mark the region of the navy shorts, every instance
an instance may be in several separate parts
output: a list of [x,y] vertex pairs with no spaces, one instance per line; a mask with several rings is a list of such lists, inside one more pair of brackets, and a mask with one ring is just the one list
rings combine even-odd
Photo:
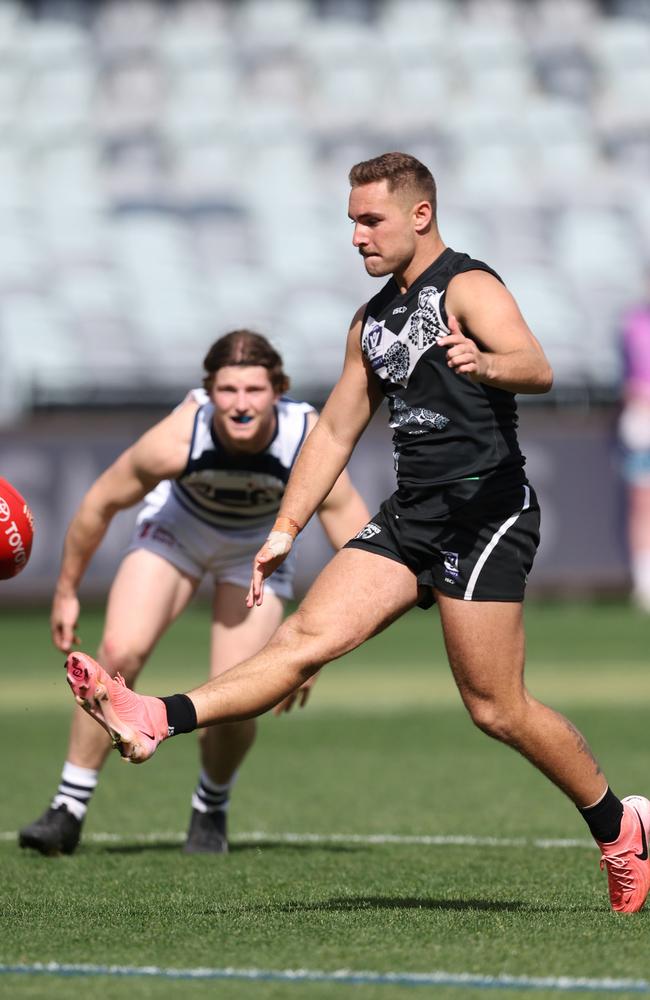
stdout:
[[433,589],[460,600],[521,602],[539,542],[540,512],[535,492],[528,483],[507,484],[486,480],[445,487],[417,500],[404,497],[399,490],[381,505],[380,511],[346,546],[378,554],[404,564],[416,575],[421,592],[420,606],[427,607],[433,603]]

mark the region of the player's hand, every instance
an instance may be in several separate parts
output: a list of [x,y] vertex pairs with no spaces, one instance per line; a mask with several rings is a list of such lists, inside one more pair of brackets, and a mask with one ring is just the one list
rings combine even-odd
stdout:
[[440,338],[437,344],[447,351],[447,365],[458,374],[467,375],[472,381],[477,382],[486,374],[487,368],[485,357],[474,341],[463,334],[462,329],[456,317],[450,314],[448,318],[448,326],[451,332],[448,336]]
[[296,702],[299,708],[303,708],[306,704],[310,694],[311,690],[315,683],[320,672],[319,670],[306,681],[296,690],[290,694],[277,705],[273,710],[273,714],[277,716],[290,711]]
[[264,580],[270,576],[286,558],[290,551],[293,543],[293,537],[287,532],[272,530],[263,545],[254,558],[251,582],[246,600],[247,607],[259,606],[263,603]]
[[75,594],[61,594],[55,592],[51,611],[50,622],[52,640],[57,649],[65,653],[69,653],[74,645],[78,645],[80,641],[77,631],[77,625],[80,608],[79,601]]

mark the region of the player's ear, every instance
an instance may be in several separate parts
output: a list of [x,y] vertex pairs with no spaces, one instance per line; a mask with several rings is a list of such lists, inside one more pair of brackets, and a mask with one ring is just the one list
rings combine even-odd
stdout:
[[416,203],[413,208],[413,216],[416,232],[421,233],[427,232],[431,225],[433,215],[431,203],[425,200]]

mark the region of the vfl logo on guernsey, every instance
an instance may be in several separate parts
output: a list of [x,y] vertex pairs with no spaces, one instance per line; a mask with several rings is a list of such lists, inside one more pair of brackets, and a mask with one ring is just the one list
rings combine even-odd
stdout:
[[[418,294],[418,306],[406,320],[402,329],[396,332],[386,329],[385,322],[369,317],[362,336],[362,348],[373,370],[380,379],[405,387],[422,353],[449,332],[442,320],[440,312],[440,300],[443,294],[433,286],[425,286]],[[408,311],[406,306],[396,308],[392,314]]]
[[374,371],[378,371],[383,366],[384,360],[381,349],[382,337],[384,329],[383,323],[374,323],[367,327],[363,334],[362,341],[362,348]]

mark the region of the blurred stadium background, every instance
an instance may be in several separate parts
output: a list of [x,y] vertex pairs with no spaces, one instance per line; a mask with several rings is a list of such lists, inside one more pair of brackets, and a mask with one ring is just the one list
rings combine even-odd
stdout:
[[[283,351],[295,395],[320,403],[338,374],[348,320],[374,287],[350,246],[347,173],[352,163],[393,148],[409,151],[430,165],[439,184],[441,236],[451,246],[485,259],[501,272],[554,365],[557,383],[549,398],[521,400],[523,442],[544,510],[543,542],[531,586],[541,592],[622,592],[628,577],[616,425],[621,373],[619,331],[621,312],[643,294],[650,266],[650,0],[197,0],[114,0],[102,3],[2,0],[0,9],[0,472],[30,498],[38,529],[30,567],[1,591],[3,603],[50,596],[66,522],[92,479],[138,434],[198,383],[204,351],[217,336],[243,324],[261,330]],[[385,420],[377,420],[353,459],[352,473],[372,508],[393,486]],[[88,576],[86,594],[104,593],[130,532],[131,515],[118,517]],[[316,527],[304,539],[303,584],[327,553]]]

